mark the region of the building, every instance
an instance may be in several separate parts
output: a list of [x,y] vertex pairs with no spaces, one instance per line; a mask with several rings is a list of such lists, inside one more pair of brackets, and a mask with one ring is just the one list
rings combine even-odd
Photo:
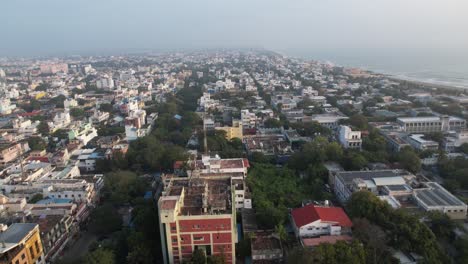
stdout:
[[345,148],[361,149],[362,143],[361,135],[361,131],[352,131],[351,127],[345,126],[340,126],[339,134],[338,136],[340,144]]
[[71,233],[76,230],[76,225],[72,216],[70,215],[49,215],[43,214],[39,216],[34,216],[32,221],[38,224],[41,235],[43,248],[45,256],[46,261],[53,260],[61,252],[67,244],[71,237]]
[[72,98],[68,98],[64,100],[64,108],[68,109],[71,108],[76,107],[78,106],[78,102],[74,99]]
[[252,263],[265,263],[261,261],[275,261],[280,262],[283,257],[283,250],[281,241],[278,237],[271,233],[266,231],[258,231],[254,233],[251,239],[251,243]]
[[406,184],[415,178],[415,176],[405,171],[395,170],[376,170],[374,171],[339,171],[334,173],[333,178],[334,178],[332,186],[337,198],[342,202],[346,202],[354,192],[364,190],[372,192],[376,195],[383,194],[387,195],[389,189],[406,191],[407,195],[411,195],[411,188]]
[[348,119],[347,117],[335,114],[318,114],[312,116],[312,121],[318,122],[321,125],[330,129],[335,129],[339,127],[339,121],[344,119]]
[[352,223],[342,208],[338,207],[319,206],[314,204],[310,204],[303,207],[294,209],[291,212],[292,224],[296,237],[301,238],[309,237],[330,236],[337,236],[350,233],[352,225]]
[[442,132],[446,132],[452,130],[458,131],[466,128],[466,120],[457,117],[449,116],[431,116],[427,117],[403,117],[397,118],[397,123],[402,127],[405,132],[412,133],[425,133]]
[[408,143],[414,148],[418,150],[424,151],[425,150],[438,150],[439,146],[439,144],[433,140],[429,140],[424,138],[424,134],[413,134],[408,137]]
[[172,178],[165,182],[165,188],[158,202],[161,240],[164,263],[181,263],[191,258],[193,252],[198,249],[204,251],[207,256],[216,255],[223,255],[227,263],[235,263],[235,244],[237,240],[236,211],[233,206],[235,199],[231,193],[231,183],[229,179],[179,178]]
[[30,150],[29,146],[27,142],[20,142],[16,143],[8,143],[0,144],[0,165],[4,165],[13,161],[18,158],[21,154],[25,153]]
[[106,76],[102,78],[101,78],[96,81],[96,87],[99,89],[105,89],[110,90],[114,89],[114,80],[111,78]]
[[234,138],[238,138],[242,140],[243,138],[243,131],[242,122],[238,120],[233,120],[232,125],[232,126],[219,127],[215,127],[216,130],[221,130],[226,132],[226,139],[230,140]]
[[68,73],[68,64],[64,63],[57,63],[55,64],[44,64],[40,65],[40,69],[41,73],[50,74],[54,74],[58,72]]
[[244,129],[251,128],[255,128],[257,123],[257,115],[256,117],[255,113],[251,113],[248,109],[245,109],[241,110],[241,124]]
[[79,123],[77,126],[69,130],[68,135],[69,140],[76,140],[80,141],[83,145],[85,145],[94,138],[98,136],[97,134],[97,130],[93,127],[91,123]]
[[452,152],[454,151],[462,145],[466,143],[468,143],[468,130],[461,130],[463,131],[455,132],[450,132],[447,137],[443,140],[442,145],[443,149],[447,152]]
[[10,99],[6,98],[2,98],[1,100],[0,98],[0,114],[5,115],[10,114],[16,109],[16,105],[11,103]]
[[28,223],[14,223],[5,229],[3,224],[2,227],[2,232],[0,232],[0,240],[2,244],[0,248],[0,263],[17,264],[17,263],[28,264],[41,264],[45,262],[39,228],[38,224]]
[[413,197],[419,206],[426,211],[438,211],[444,213],[452,219],[460,219],[465,220],[467,216],[467,205],[455,196],[449,192],[437,183],[435,182],[428,182],[424,184],[426,188],[415,189],[414,192]]
[[129,113],[129,116],[125,118],[125,125],[126,141],[132,141],[144,136],[150,133],[152,129],[154,122],[158,115],[150,115],[151,118],[147,118],[145,110],[134,110]]
[[68,109],[65,109],[65,111],[56,113],[53,119],[53,122],[48,122],[49,130],[50,128],[51,132],[54,132],[59,129],[67,127],[71,122],[71,118],[70,113]]

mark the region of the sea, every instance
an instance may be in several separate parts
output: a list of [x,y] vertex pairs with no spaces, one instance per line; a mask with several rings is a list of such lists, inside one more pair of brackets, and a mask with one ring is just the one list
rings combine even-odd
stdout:
[[384,51],[376,52],[355,51],[337,52],[292,51],[280,52],[281,54],[332,63],[337,66],[354,67],[365,69],[378,73],[386,74],[401,79],[410,80],[453,87],[468,89],[468,48],[466,52],[459,53],[449,52],[428,52],[424,53],[398,52],[393,51],[389,52]]

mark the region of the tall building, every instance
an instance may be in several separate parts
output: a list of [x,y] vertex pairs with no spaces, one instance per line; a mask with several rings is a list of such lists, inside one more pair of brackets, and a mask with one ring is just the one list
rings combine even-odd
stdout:
[[40,264],[45,262],[40,234],[38,225],[33,223],[15,223],[0,232],[0,263],[3,264],[20,264]]
[[194,250],[203,250],[207,256],[222,255],[227,263],[235,263],[235,244],[237,240],[236,218],[235,201],[232,192],[230,179],[184,178],[172,178],[164,181],[165,187],[158,203],[161,239],[163,250],[164,263],[180,263],[191,258]]

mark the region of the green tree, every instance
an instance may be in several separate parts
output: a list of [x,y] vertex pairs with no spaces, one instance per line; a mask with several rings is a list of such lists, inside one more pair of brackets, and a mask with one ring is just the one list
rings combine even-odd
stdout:
[[115,255],[113,251],[109,249],[98,248],[92,252],[86,255],[84,262],[87,264],[114,264],[115,262]]
[[90,220],[89,228],[93,233],[101,235],[108,235],[122,228],[122,220],[116,209],[110,204],[106,204],[93,210],[90,216],[91,222]]
[[28,144],[32,151],[33,150],[44,150],[47,146],[46,142],[41,138],[39,137],[32,137],[28,138]]
[[405,148],[398,153],[398,161],[402,164],[404,168],[413,173],[416,173],[420,171],[421,167],[421,162],[419,156],[410,148]]
[[468,143],[463,143],[460,147],[460,151],[461,151],[466,154],[468,154]]
[[73,108],[71,109],[70,110],[70,115],[75,118],[78,119],[80,119],[84,117],[85,115],[85,111],[83,109],[79,108]]
[[192,264],[205,264],[207,263],[207,259],[206,255],[204,251],[200,249],[197,249],[193,251],[191,261]]
[[39,133],[42,135],[48,135],[49,131],[49,127],[47,123],[48,122],[42,121],[41,121],[38,126],[37,128]]
[[270,118],[264,121],[264,126],[267,128],[280,128],[282,125],[280,121],[276,119],[272,118]]
[[360,114],[355,114],[350,117],[348,121],[350,125],[358,129],[363,130],[367,129],[368,125],[368,121],[366,117]]

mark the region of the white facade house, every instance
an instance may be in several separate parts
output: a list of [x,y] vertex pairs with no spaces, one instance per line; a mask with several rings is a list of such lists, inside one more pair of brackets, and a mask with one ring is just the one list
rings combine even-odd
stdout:
[[257,123],[257,119],[258,119],[255,113],[251,113],[248,109],[245,109],[241,110],[241,117],[242,127],[245,128],[255,128]]
[[361,135],[361,131],[352,131],[352,129],[348,126],[340,126],[339,135],[339,141],[341,145],[345,148],[361,149],[362,143]]

